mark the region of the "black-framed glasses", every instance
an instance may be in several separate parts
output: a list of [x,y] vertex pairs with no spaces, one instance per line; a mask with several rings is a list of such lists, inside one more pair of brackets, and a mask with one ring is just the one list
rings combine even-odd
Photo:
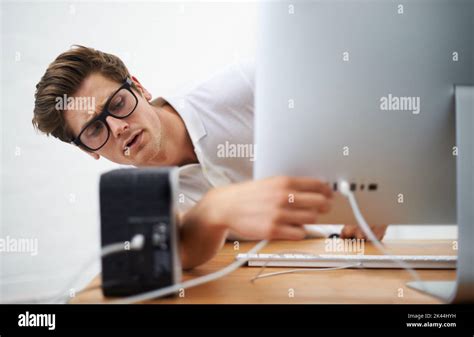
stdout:
[[123,84],[112,94],[105,104],[102,112],[83,127],[78,136],[72,139],[71,143],[82,147],[91,152],[96,151],[103,147],[107,142],[110,136],[111,131],[106,119],[109,116],[119,119],[123,119],[131,115],[135,110],[138,103],[137,97],[132,90],[132,82],[130,78],[127,78]]

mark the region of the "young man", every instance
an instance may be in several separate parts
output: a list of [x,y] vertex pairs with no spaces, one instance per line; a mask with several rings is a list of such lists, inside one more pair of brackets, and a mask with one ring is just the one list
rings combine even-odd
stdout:
[[[331,208],[332,191],[325,183],[311,178],[297,177],[275,177],[252,182],[252,157],[237,158],[219,154],[219,147],[228,144],[252,146],[253,140],[253,111],[254,69],[250,63],[231,66],[185,93],[174,97],[160,97],[152,102],[152,96],[128,70],[119,57],[89,48],[77,46],[57,57],[48,68],[36,87],[33,125],[44,133],[73,144],[97,160],[102,156],[116,163],[138,166],[180,166],[180,190],[184,198],[181,208],[180,243],[183,268],[191,268],[207,261],[219,251],[228,235],[249,239],[277,239],[300,240],[307,235],[302,225],[316,222],[318,214],[328,212]],[[92,98],[96,103],[94,109],[78,108],[64,104],[58,108],[58,100],[65,97],[76,99]],[[341,233],[343,237],[363,238],[363,234],[356,226],[346,225]],[[372,228],[381,239],[385,231],[384,226]]]

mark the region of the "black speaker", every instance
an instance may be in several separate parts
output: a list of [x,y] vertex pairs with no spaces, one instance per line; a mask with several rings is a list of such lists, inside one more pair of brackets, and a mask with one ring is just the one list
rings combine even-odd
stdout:
[[124,243],[131,240],[134,235],[141,234],[145,237],[143,249],[139,250],[126,250],[102,257],[102,287],[104,296],[127,296],[171,285],[181,281],[181,269],[178,248],[177,214],[175,210],[175,196],[177,185],[177,172],[175,168],[136,168],[132,169],[117,169],[101,175],[100,184],[101,247],[116,243]]

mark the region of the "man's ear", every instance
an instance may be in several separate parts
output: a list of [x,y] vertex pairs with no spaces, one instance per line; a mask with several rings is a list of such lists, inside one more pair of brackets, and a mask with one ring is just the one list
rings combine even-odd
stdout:
[[152,99],[152,95],[144,88],[135,76],[131,76],[131,78],[132,80],[139,89],[143,94],[146,100],[149,101]]
[[85,153],[86,153],[92,157],[96,160],[99,160],[100,159],[100,155],[94,152],[90,152],[83,149],[84,148],[79,147],[81,150],[82,151]]

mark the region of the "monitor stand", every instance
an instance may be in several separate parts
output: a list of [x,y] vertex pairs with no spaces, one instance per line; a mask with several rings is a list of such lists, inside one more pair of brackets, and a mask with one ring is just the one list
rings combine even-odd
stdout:
[[474,86],[455,86],[455,95],[456,131],[457,160],[456,169],[457,198],[458,250],[457,273],[455,281],[433,281],[407,282],[409,287],[439,298],[448,303],[474,303],[474,188]]

